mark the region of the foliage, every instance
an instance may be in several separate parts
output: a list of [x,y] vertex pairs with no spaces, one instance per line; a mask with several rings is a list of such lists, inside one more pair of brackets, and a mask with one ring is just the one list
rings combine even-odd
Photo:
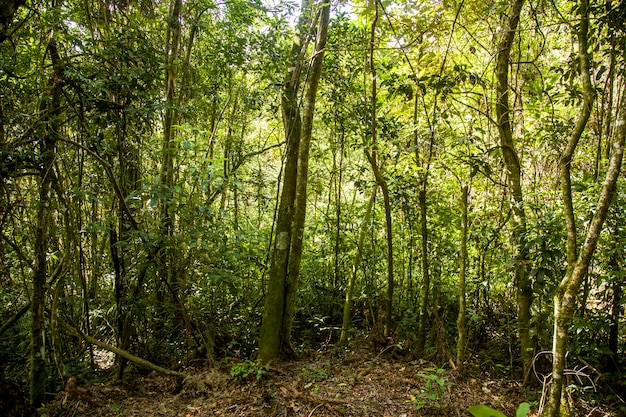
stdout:
[[247,377],[254,376],[259,381],[265,373],[270,370],[269,364],[262,364],[258,361],[252,361],[247,359],[242,362],[236,364],[231,367],[230,376],[238,380],[245,380],[249,378]]
[[[0,48],[0,318],[11,325],[0,334],[0,359],[5,377],[23,381],[29,366],[30,315],[19,313],[31,302],[41,179],[51,179],[45,254],[47,272],[45,340],[49,391],[57,390],[70,373],[94,378],[111,365],[81,341],[65,333],[54,320],[62,320],[101,340],[161,364],[175,366],[213,357],[255,358],[271,252],[274,246],[276,201],[283,183],[284,131],[279,108],[297,2],[188,0],[182,3],[178,60],[167,65],[169,3],[145,2],[38,1],[18,9]],[[425,2],[383,1],[373,47],[377,79],[378,164],[390,192],[396,286],[392,303],[395,326],[388,338],[375,338],[382,315],[385,262],[383,203],[377,196],[370,221],[364,222],[366,205],[375,182],[365,151],[371,149],[371,88],[367,58],[374,2],[335,2],[314,120],[304,244],[292,341],[296,349],[317,349],[337,342],[347,286],[361,230],[365,230],[351,313],[351,335],[362,335],[378,351],[402,344],[411,355],[421,318],[427,323],[426,354],[445,354],[457,340],[459,187],[469,186],[467,301],[468,344],[477,363],[518,377],[514,271],[516,267],[511,210],[497,131],[494,60],[497,31],[507,13],[507,1]],[[577,2],[559,1],[525,4],[511,54],[510,81],[513,129],[525,193],[527,270],[532,283],[530,334],[538,351],[551,347],[553,298],[566,270],[566,212],[560,198],[559,159],[579,111],[582,95],[576,51]],[[595,394],[583,390],[575,394],[616,403],[623,392],[611,393],[607,386],[619,385],[624,336],[623,302],[626,205],[622,179],[577,303],[568,350],[608,377]],[[615,132],[626,50],[623,1],[591,4],[590,52],[596,103],[571,165],[576,239],[581,242],[593,215]],[[42,172],[42,145],[47,137],[45,102],[55,82],[61,89],[54,163],[49,173]],[[430,403],[444,378],[434,367],[421,376],[430,387],[415,400]],[[64,68],[55,72],[47,43],[54,38]],[[425,311],[420,311],[425,273],[430,273],[431,285]],[[174,112],[171,143],[164,140],[165,116]],[[175,72],[174,97],[167,97],[167,73]],[[165,156],[171,156],[172,178],[164,182]],[[304,376],[317,382],[325,377],[320,369]],[[417,204],[423,191],[427,205],[424,217]],[[257,375],[251,362],[237,374]],[[426,272],[421,261],[424,255],[431,260]]]
[[425,406],[436,403],[444,392],[446,388],[452,384],[452,383],[446,380],[443,375],[446,369],[435,367],[431,367],[429,368],[425,368],[426,373],[420,373],[417,375],[425,380],[425,388],[418,392],[414,392],[410,402],[413,403],[417,410],[421,409]]
[[[475,405],[466,409],[475,417],[506,417],[506,415],[490,407],[483,405]],[[516,411],[516,417],[526,417],[530,411],[530,404],[524,402],[519,405]]]

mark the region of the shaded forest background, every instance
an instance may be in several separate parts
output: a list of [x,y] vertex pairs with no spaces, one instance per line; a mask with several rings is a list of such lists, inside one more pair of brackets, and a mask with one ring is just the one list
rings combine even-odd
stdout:
[[[30,386],[32,405],[41,406],[47,392],[58,392],[72,374],[88,379],[111,365],[121,380],[130,366],[159,366],[162,372],[181,375],[191,364],[237,357],[257,371],[276,358],[293,359],[299,352],[365,343],[378,351],[428,360],[461,372],[482,369],[518,380],[549,399],[546,414],[567,415],[560,390],[583,398],[624,411],[624,264],[626,204],[620,171],[626,125],[625,87],[626,5],[618,1],[362,1],[321,3],[244,0],[1,1],[0,21],[0,357],[2,378]],[[307,191],[299,207],[307,212],[303,228],[290,219],[282,223],[295,236],[302,232],[301,259],[291,259],[279,288],[297,288],[297,295],[278,311],[284,327],[276,332],[279,351],[270,350],[261,336],[273,302],[272,271],[281,243],[281,216],[294,208],[282,201],[291,179]],[[305,126],[310,109],[310,148],[289,170],[294,119]],[[322,44],[325,8],[331,13],[326,44]],[[319,62],[319,86],[314,86],[315,62]]]

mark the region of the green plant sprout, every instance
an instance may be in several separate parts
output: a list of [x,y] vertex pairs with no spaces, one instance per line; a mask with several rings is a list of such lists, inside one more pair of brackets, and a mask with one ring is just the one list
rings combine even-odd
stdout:
[[418,392],[414,392],[414,394],[409,402],[413,403],[417,410],[421,409],[428,404],[435,402],[440,398],[444,391],[444,388],[452,384],[445,379],[442,374],[446,371],[442,368],[429,367],[424,369],[429,373],[421,373],[417,375],[424,378],[426,382],[424,391]]

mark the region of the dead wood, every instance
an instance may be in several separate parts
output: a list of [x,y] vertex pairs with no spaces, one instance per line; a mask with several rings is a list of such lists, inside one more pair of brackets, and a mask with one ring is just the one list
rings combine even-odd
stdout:
[[171,370],[161,367],[146,360],[136,356],[124,350],[108,344],[88,335],[84,334],[80,331],[67,323],[57,318],[57,323],[70,334],[81,338],[89,343],[116,354],[144,368],[150,369],[162,374],[182,378],[186,377],[185,373]]

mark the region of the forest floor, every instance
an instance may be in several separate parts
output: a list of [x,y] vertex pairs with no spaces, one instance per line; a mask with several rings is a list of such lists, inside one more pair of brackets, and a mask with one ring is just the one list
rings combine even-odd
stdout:
[[[535,413],[538,399],[525,397],[524,391],[519,383],[502,377],[494,378],[475,369],[469,370],[463,379],[448,365],[445,371],[431,363],[419,360],[408,360],[361,349],[338,353],[329,351],[313,353],[306,358],[276,364],[257,379],[255,365],[250,362],[222,362],[209,367],[186,370],[187,377],[182,381],[155,373],[144,375],[133,373],[123,382],[111,381],[96,383],[79,382],[77,391],[60,395],[43,409],[43,414],[49,417],[71,417],[134,416],[151,417],[176,416],[189,417],[212,416],[300,416],[306,417],[347,416],[392,416],[397,417],[420,416],[470,416],[466,408],[478,404],[484,404],[514,417],[518,405],[524,401],[530,402]],[[587,408],[576,415],[593,417],[612,416],[604,410]],[[231,369],[239,370],[240,378],[231,377]],[[246,378],[240,377],[248,371],[253,373]]]

